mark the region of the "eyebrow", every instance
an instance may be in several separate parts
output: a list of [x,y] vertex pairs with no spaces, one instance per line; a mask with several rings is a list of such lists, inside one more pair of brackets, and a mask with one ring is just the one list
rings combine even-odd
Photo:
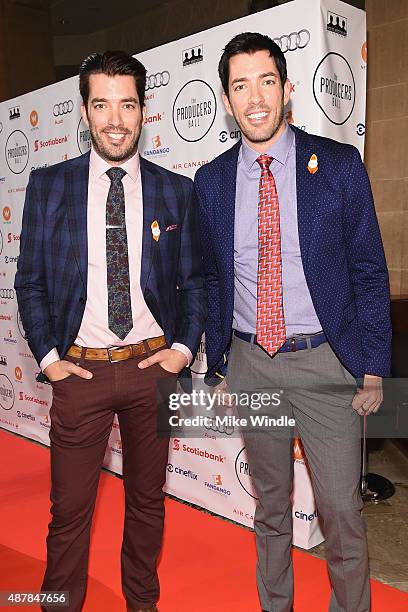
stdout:
[[[136,104],[138,104],[138,100],[137,99],[133,97],[128,97],[130,98],[125,98],[120,100],[121,103],[128,102],[132,102]],[[109,102],[109,100],[105,98],[93,98],[91,101],[92,104],[103,102]]]
[[[231,85],[234,85],[236,83],[241,82],[245,82],[249,80],[247,77],[237,77],[239,78],[235,78],[231,83]],[[264,78],[270,76],[277,77],[278,75],[274,72],[269,72],[260,74],[258,78]]]

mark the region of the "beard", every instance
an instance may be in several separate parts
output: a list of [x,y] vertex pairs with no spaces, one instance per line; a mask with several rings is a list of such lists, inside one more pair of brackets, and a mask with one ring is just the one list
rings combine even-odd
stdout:
[[[124,162],[132,157],[137,150],[140,134],[134,133],[133,137],[125,139],[125,143],[122,145],[106,142],[101,135],[90,122],[89,126],[91,141],[95,151],[96,151],[103,160],[110,162]],[[114,128],[107,126],[101,132],[121,133],[132,134],[130,130],[122,127]]]
[[263,127],[249,126],[236,118],[237,123],[242,133],[249,142],[256,143],[268,142],[276,135],[284,120],[284,104],[283,97],[278,111],[271,124]]

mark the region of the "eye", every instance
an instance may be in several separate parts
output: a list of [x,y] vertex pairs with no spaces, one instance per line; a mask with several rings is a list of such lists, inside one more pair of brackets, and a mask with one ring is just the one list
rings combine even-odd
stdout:
[[241,84],[237,84],[234,88],[234,91],[243,91],[241,90],[245,89],[245,84],[243,83],[239,83]]
[[135,107],[136,106],[132,103],[126,103],[125,105],[124,103],[124,108],[127,109],[134,109]]
[[106,106],[102,103],[96,103],[94,106],[95,108],[99,110],[104,108]]
[[264,84],[267,85],[274,85],[276,81],[275,80],[274,78],[268,78],[264,80]]

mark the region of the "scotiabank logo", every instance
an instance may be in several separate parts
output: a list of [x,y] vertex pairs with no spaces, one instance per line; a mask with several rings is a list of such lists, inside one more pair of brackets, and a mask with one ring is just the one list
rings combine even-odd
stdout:
[[61,144],[67,143],[69,135],[65,135],[65,136],[57,138],[51,138],[45,141],[43,140],[35,140],[34,145],[34,151],[36,152],[44,148],[55,146]]
[[173,439],[173,451],[180,451],[192,454],[213,461],[220,463],[225,463],[225,456],[218,454],[211,453],[206,450],[199,447],[193,447],[183,443],[181,446],[179,439]]
[[153,115],[147,116],[146,116],[145,120],[145,124],[149,124],[156,123],[161,121],[164,115],[164,112],[159,112]]
[[19,393],[19,400],[37,404],[37,405],[41,405],[47,407],[48,407],[49,403],[48,401],[41,399],[31,395],[29,395],[21,391]]

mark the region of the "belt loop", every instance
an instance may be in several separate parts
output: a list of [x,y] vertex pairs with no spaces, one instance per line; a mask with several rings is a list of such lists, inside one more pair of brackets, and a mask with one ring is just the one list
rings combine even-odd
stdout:
[[81,351],[80,362],[81,366],[84,366],[85,359],[86,353],[86,347],[81,347]]
[[251,334],[251,339],[250,343],[251,347],[251,350],[254,350],[255,348],[256,340],[256,336],[255,334]]
[[142,341],[143,343],[144,348],[147,356],[150,356],[152,354],[152,350],[150,348],[148,343],[146,339]]
[[312,350],[311,339],[310,335],[309,337],[306,337],[306,342],[307,348],[309,351]]

